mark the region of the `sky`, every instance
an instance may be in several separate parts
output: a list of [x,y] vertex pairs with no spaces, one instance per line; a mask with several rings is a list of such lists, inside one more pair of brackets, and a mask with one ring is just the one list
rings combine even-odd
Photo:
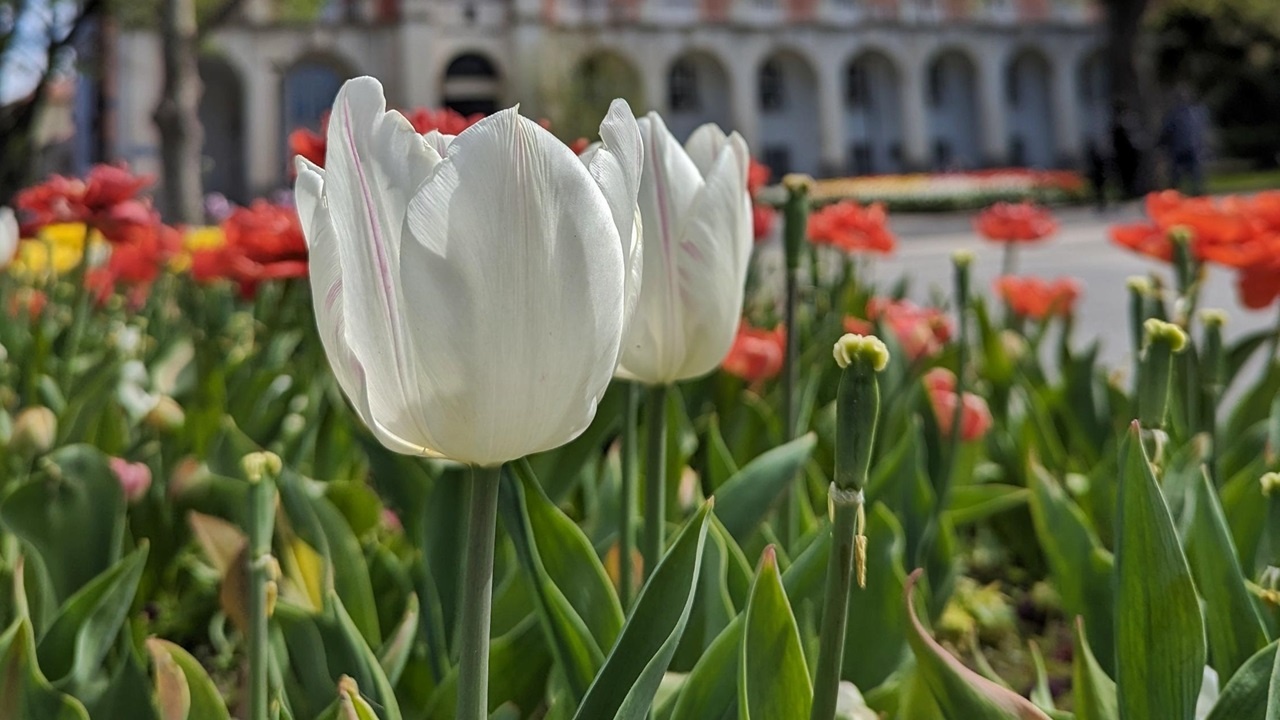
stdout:
[[[33,90],[48,63],[45,51],[51,30],[64,34],[75,17],[76,3],[63,0],[0,0],[0,34],[15,33],[5,53],[0,59],[0,105],[6,105],[25,96]],[[74,62],[74,56],[62,60],[68,63]]]

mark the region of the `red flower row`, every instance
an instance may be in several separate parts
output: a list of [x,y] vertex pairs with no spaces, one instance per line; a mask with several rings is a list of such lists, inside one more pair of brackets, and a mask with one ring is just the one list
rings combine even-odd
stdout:
[[1187,233],[1191,255],[1201,261],[1215,263],[1238,271],[1237,284],[1242,305],[1255,309],[1265,308],[1280,298],[1280,191],[1263,192],[1252,197],[1231,196],[1218,200],[1210,198],[1190,198],[1171,190],[1148,195],[1145,204],[1148,221],[1144,223],[1118,225],[1111,228],[1111,238],[1117,245],[1166,262],[1172,261],[1174,254],[1173,235],[1178,232]]

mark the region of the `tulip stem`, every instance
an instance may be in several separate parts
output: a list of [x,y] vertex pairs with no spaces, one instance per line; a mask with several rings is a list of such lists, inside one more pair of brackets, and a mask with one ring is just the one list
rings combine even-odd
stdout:
[[624,401],[624,412],[620,459],[621,473],[619,542],[618,546],[619,598],[624,610],[629,607],[633,596],[632,557],[634,550],[634,529],[637,428],[638,385],[628,382],[623,385]]
[[853,577],[858,515],[862,507],[861,493],[838,490],[833,483],[830,493],[834,508],[831,543],[819,641],[819,654],[814,680],[814,692],[810,720],[834,720],[844,652],[847,626],[848,605]]
[[497,506],[501,473],[501,467],[475,467],[472,472],[468,533],[465,557],[463,593],[460,614],[458,683],[457,688],[457,720],[486,720],[488,716],[488,675],[492,585]]
[[666,449],[666,404],[667,386],[657,385],[649,388],[647,399],[647,459],[645,471],[645,523],[643,551],[644,575],[647,580],[662,557],[665,531]]
[[270,674],[269,623],[271,611],[274,560],[271,555],[271,549],[276,501],[275,472],[257,472],[250,476],[248,541],[249,575],[250,585],[248,603],[248,672],[249,720],[266,720],[269,716]]
[[1015,243],[1011,242],[1005,242],[1004,247],[1002,261],[1002,268],[1001,272],[1002,276],[1010,276],[1014,275],[1016,268],[1015,247]]

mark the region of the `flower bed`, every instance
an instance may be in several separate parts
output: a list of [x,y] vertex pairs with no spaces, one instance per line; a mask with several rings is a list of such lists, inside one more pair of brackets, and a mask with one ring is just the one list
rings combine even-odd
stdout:
[[1014,202],[1028,200],[1052,204],[1083,201],[1087,189],[1084,179],[1077,173],[1069,171],[1042,171],[1012,168],[965,172],[867,176],[819,180],[814,183],[813,198],[819,203],[849,198],[864,203],[883,202],[889,210],[901,212],[965,210],[985,207],[996,202]]

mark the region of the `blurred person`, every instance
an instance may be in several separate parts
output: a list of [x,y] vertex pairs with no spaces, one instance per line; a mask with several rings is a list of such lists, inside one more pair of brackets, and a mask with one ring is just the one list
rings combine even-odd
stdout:
[[1174,91],[1174,103],[1164,116],[1158,145],[1167,155],[1169,171],[1170,187],[1179,191],[1183,190],[1184,181],[1189,180],[1189,194],[1197,196],[1204,193],[1205,138],[1208,127],[1208,115],[1204,106],[1194,101],[1190,91],[1186,86],[1181,85]]
[[1108,158],[1104,154],[1103,150],[1095,139],[1089,138],[1086,142],[1085,154],[1086,168],[1086,175],[1093,191],[1096,210],[1100,213],[1105,212],[1107,205]]
[[1140,119],[1134,111],[1118,106],[1113,112],[1111,134],[1114,162],[1123,195],[1127,200],[1144,195],[1140,175],[1142,163]]

